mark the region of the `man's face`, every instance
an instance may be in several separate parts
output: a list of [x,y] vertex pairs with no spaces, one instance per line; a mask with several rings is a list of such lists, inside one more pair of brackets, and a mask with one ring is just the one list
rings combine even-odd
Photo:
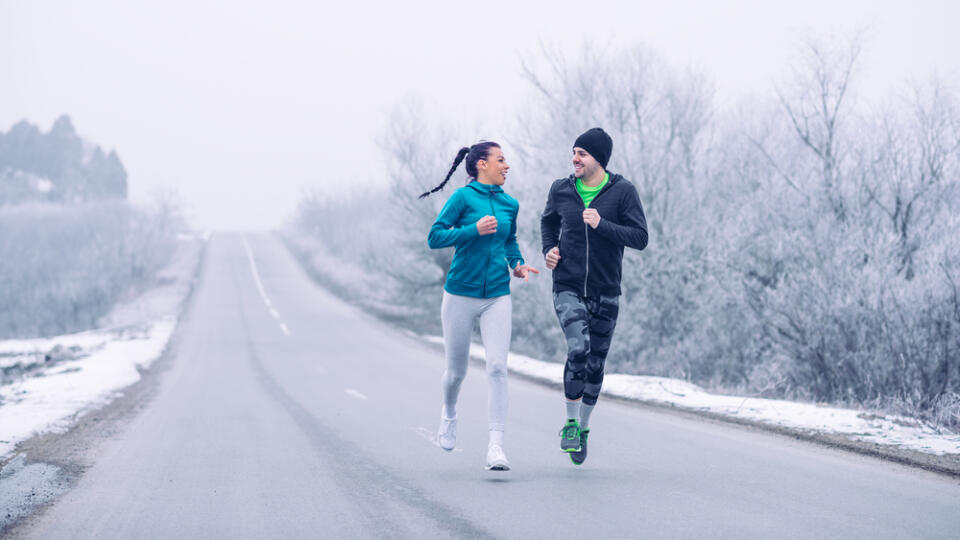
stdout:
[[574,174],[576,178],[588,178],[601,167],[595,158],[582,148],[578,147],[573,147],[573,157],[572,161],[574,168]]

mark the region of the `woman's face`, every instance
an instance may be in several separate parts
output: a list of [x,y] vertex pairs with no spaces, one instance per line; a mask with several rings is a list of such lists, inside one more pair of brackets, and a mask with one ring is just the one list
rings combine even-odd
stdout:
[[478,178],[482,183],[502,186],[505,182],[506,175],[510,167],[506,162],[501,148],[497,147],[490,147],[486,159],[482,159],[477,161]]

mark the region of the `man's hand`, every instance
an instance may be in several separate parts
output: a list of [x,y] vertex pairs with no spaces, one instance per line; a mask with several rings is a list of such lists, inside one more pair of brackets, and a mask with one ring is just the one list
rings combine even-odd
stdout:
[[558,264],[561,257],[559,253],[559,249],[555,245],[555,247],[548,251],[545,256],[545,262],[548,269],[554,270]]
[[493,216],[483,216],[476,224],[479,235],[487,235],[495,233],[497,229],[497,219]]
[[513,269],[513,273],[514,277],[522,278],[524,281],[528,281],[528,274],[530,273],[539,274],[539,271],[533,267],[525,264],[523,265],[519,265]]
[[584,222],[591,226],[592,228],[596,229],[600,222],[601,218],[597,210],[592,208],[588,208],[583,211],[583,218]]

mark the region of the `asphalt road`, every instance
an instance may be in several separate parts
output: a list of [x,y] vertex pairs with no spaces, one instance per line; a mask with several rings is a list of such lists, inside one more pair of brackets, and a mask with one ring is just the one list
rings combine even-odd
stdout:
[[578,469],[559,451],[557,434],[564,416],[561,392],[515,378],[510,381],[511,404],[504,447],[514,469],[505,473],[484,471],[486,390],[484,372],[472,367],[461,395],[458,449],[448,455],[429,440],[438,420],[443,359],[438,349],[368,317],[313,284],[278,240],[270,235],[217,234],[211,239],[200,282],[178,330],[171,363],[148,407],[99,448],[94,464],[73,488],[20,532],[27,538],[553,538],[960,538],[960,481],[755,430],[602,400],[593,416],[590,458]]

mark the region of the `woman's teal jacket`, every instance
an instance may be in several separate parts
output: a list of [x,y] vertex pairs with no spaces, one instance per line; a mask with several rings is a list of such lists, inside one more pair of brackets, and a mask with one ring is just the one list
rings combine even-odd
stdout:
[[[498,186],[473,181],[454,192],[444,206],[431,228],[428,238],[429,248],[436,249],[454,246],[455,252],[446,280],[444,289],[452,294],[481,298],[490,298],[510,294],[511,269],[524,263],[516,238],[516,223],[519,206],[518,201],[506,193]],[[498,221],[497,232],[489,235],[479,235],[476,222],[486,215],[493,215]]]

